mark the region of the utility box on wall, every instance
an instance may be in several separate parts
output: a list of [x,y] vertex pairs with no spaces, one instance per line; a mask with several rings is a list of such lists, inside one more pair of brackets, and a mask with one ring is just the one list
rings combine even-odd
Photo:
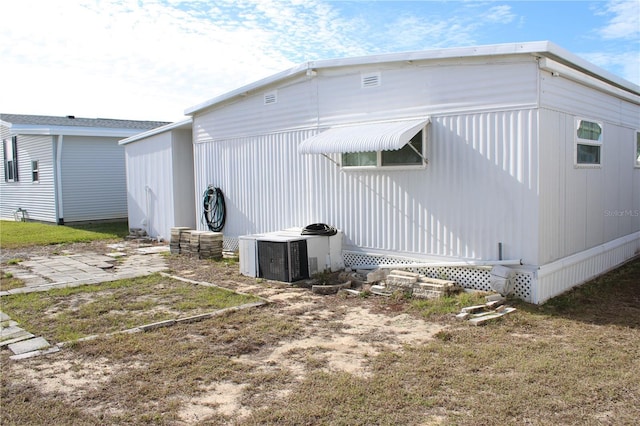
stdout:
[[337,271],[344,268],[342,257],[342,234],[339,230],[337,234],[331,236],[313,235],[301,235],[301,228],[291,228],[287,230],[264,234],[256,234],[239,237],[240,272],[244,275],[288,282],[292,282],[311,277],[316,273],[328,271]]

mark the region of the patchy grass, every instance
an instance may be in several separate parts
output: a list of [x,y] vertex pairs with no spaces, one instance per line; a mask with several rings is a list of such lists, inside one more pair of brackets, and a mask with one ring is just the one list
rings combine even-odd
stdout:
[[[444,328],[426,343],[389,347],[379,340],[376,353],[367,356],[367,374],[355,374],[326,368],[334,352],[302,345],[275,360],[273,349],[317,336],[352,337],[350,327],[333,327],[338,317],[314,317],[314,327],[308,327],[309,318],[299,320],[288,305],[272,304],[262,308],[230,313],[201,322],[128,335],[117,335],[81,342],[47,358],[5,364],[2,376],[1,424],[177,424],[290,425],[311,424],[352,425],[501,424],[598,424],[635,425],[640,417],[640,357],[640,302],[640,259],[603,277],[540,306],[511,301],[519,310],[487,326],[477,327],[450,319],[463,305],[478,303],[462,295],[433,304],[396,299],[349,299],[350,303],[369,306],[379,303],[387,321],[401,313],[438,320]],[[228,388],[238,392],[244,416],[222,412],[219,398],[203,404],[210,410],[184,416],[192,401],[214,395],[222,397]],[[345,300],[332,296],[309,300],[337,309]],[[300,307],[301,318],[311,309],[308,302]],[[294,368],[291,359],[302,359],[302,369]],[[0,361],[8,361],[3,351]]]
[[[179,413],[189,401],[216,387],[216,383],[245,384],[251,389],[251,398],[258,400],[264,391],[289,385],[291,380],[286,371],[261,372],[237,360],[239,356],[251,354],[267,346],[272,346],[297,334],[301,328],[294,322],[277,315],[267,307],[234,312],[197,323],[178,325],[137,334],[119,334],[95,340],[78,342],[72,345],[69,360],[60,360],[68,375],[82,377],[85,381],[77,385],[71,394],[60,393],[48,394],[41,387],[18,384],[15,377],[2,374],[2,396],[3,408],[0,413],[2,424],[108,424],[182,424]],[[224,424],[233,421],[228,415],[207,415],[205,424]],[[85,367],[103,364],[106,370],[92,370]],[[56,378],[49,378],[44,382],[56,382]]]
[[11,272],[0,271],[0,291],[5,291],[17,288],[24,287],[24,283],[23,280],[14,277]]
[[127,280],[122,280],[93,285],[55,289],[45,292],[38,292],[6,296],[2,298],[3,310],[15,320],[35,334],[40,335],[55,342],[69,341],[90,335],[113,332],[149,323],[204,313],[257,300],[253,297],[241,295],[227,290],[182,282],[155,274],[150,276]]
[[49,245],[66,243],[85,242],[99,240],[120,239],[128,234],[128,224],[125,222],[114,222],[96,223],[68,226],[62,226],[32,222],[0,221],[0,245],[4,248],[8,249],[32,246],[35,245]]
[[486,303],[485,295],[489,293],[479,292],[461,292],[437,299],[413,299],[410,305],[424,317],[434,320],[437,319],[443,319],[444,317],[459,313],[462,308]]

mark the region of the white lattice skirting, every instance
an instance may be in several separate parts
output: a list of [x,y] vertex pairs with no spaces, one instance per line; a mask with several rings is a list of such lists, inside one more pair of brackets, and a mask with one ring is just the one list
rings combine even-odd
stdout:
[[[465,288],[486,291],[492,291],[490,286],[491,266],[437,266],[430,267],[402,268],[406,270],[419,273],[432,278],[448,279],[456,282],[461,286]],[[375,255],[357,252],[347,251],[343,251],[343,255],[345,266],[351,267],[357,265],[409,265],[415,263],[423,263],[418,260],[382,255]],[[534,273],[523,268],[511,267],[515,272],[515,282],[514,295],[524,301],[531,302],[532,289],[531,288],[534,278]]]

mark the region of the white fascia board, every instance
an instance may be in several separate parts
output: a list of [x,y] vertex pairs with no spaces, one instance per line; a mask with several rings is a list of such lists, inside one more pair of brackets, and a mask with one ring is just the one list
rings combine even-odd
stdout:
[[11,133],[15,135],[53,135],[76,136],[116,137],[128,137],[136,134],[140,132],[140,129],[99,128],[89,127],[54,126],[22,125],[14,125],[11,126]]
[[540,56],[547,57],[576,70],[589,75],[597,79],[613,85],[625,91],[636,95],[640,95],[640,86],[633,83],[607,71],[559,46],[551,42],[547,42],[547,47],[546,51],[541,51]]
[[540,69],[551,72],[553,76],[563,77],[576,82],[624,100],[640,105],[640,95],[632,92],[624,90],[612,84],[606,80],[598,79],[582,71],[567,66],[548,58],[541,58],[539,62]]
[[119,145],[123,145],[127,144],[149,137],[165,132],[173,130],[182,129],[192,129],[192,118],[190,117],[184,120],[168,124],[157,128],[142,132],[127,138],[119,141]]

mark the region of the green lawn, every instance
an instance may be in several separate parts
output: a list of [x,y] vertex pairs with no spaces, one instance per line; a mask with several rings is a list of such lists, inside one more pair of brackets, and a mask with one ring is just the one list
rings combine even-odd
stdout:
[[122,238],[128,234],[128,226],[126,222],[119,222],[97,223],[69,226],[62,226],[32,222],[24,222],[0,221],[0,247],[7,249],[25,247],[36,245],[47,245],[67,243],[96,241],[94,240],[117,239]]

